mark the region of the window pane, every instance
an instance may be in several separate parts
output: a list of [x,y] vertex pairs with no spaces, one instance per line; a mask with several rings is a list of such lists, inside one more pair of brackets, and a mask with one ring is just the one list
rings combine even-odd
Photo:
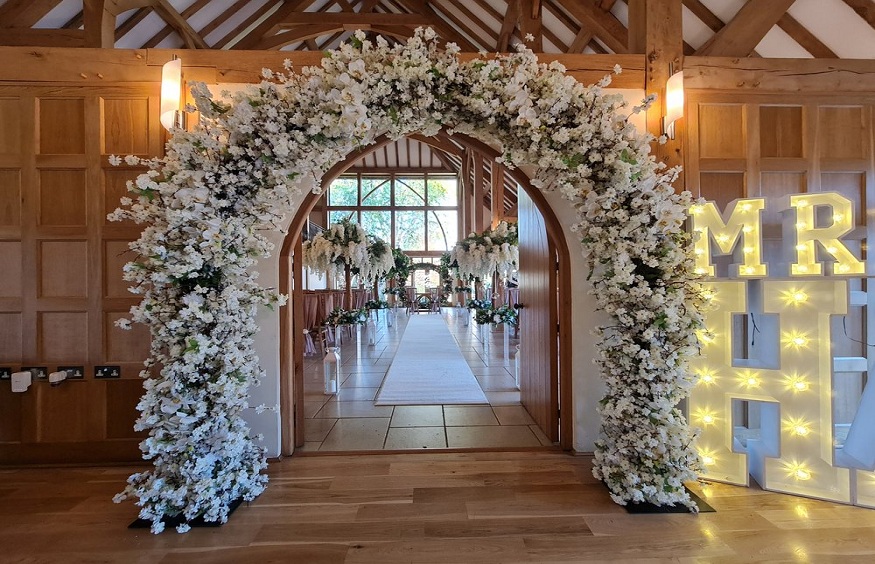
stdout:
[[457,197],[458,183],[456,177],[430,177],[428,181],[428,205],[433,206],[458,206]]
[[391,237],[392,233],[391,224],[391,211],[362,211],[362,225],[366,232],[383,240],[391,245]]
[[400,247],[403,250],[412,250],[425,251],[425,214],[421,211],[400,211],[396,212],[395,239],[395,245]]
[[395,184],[395,205],[400,206],[425,206],[425,182],[423,178],[397,178]]
[[331,210],[329,213],[329,224],[339,223],[342,219],[349,218],[354,223],[358,223],[358,219],[356,211],[344,211]]
[[428,251],[448,251],[454,246],[458,239],[458,211],[436,211],[428,213]]
[[391,188],[389,178],[374,178],[362,177],[362,206],[391,206]]
[[333,181],[329,188],[329,206],[354,206],[358,204],[358,185],[356,177],[343,177]]

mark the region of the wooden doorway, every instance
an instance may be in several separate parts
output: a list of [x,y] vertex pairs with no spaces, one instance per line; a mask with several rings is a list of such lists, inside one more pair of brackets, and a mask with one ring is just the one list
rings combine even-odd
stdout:
[[[561,225],[541,192],[533,188],[525,174],[516,169],[508,172],[518,184],[520,193],[526,192],[534,210],[540,212],[546,237],[555,259],[550,261],[552,272],[547,274],[548,293],[554,296],[549,309],[535,308],[530,317],[546,314],[551,318],[538,324],[544,328],[542,350],[551,351],[547,366],[539,370],[540,378],[529,380],[527,395],[540,398],[538,410],[554,414],[548,417],[531,414],[546,435],[565,449],[570,449],[573,443],[573,429],[570,420],[559,433],[558,422],[561,401],[564,413],[571,413],[571,362],[570,347],[562,347],[563,343],[570,342],[571,310],[570,264],[568,248]],[[304,442],[304,361],[302,339],[297,337],[303,333],[301,266],[294,261],[294,256],[300,256],[301,234],[310,214],[321,196],[316,194],[310,194],[305,197],[294,218],[283,244],[280,256],[280,290],[291,295],[291,304],[282,309],[280,316],[281,351],[280,376],[282,428],[282,453],[288,455]],[[441,150],[460,144],[477,152],[487,159],[494,159],[500,155],[485,143],[460,135],[451,138],[457,143],[452,143],[447,135],[441,134],[432,139],[416,136]],[[344,161],[336,165],[323,176],[323,185],[327,186],[364,156],[378,150],[391,141],[381,137],[377,143],[352,154]],[[536,389],[550,381],[550,390]],[[557,354],[562,350],[567,352],[561,357]]]

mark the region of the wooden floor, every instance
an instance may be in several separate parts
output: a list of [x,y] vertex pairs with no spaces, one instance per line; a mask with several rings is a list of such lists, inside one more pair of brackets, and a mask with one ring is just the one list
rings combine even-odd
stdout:
[[604,488],[591,477],[591,459],[552,451],[537,452],[376,454],[356,456],[298,456],[270,465],[270,487],[259,499],[240,508],[222,528],[196,529],[182,536],[171,530],[158,536],[125,527],[137,515],[134,504],[112,505],[110,497],[120,490],[131,468],[48,469],[0,470],[0,562],[286,562],[290,563],[503,562],[584,562],[607,561],[662,562],[875,562],[875,511],[742,488],[714,484],[705,486],[703,493],[718,512],[700,514],[632,515],[610,501]]

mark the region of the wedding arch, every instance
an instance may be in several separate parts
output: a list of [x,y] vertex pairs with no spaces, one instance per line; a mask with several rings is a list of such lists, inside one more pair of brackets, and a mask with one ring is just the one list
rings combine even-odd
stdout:
[[580,221],[571,228],[581,239],[589,270],[576,275],[590,277],[599,307],[612,317],[612,325],[601,327],[598,363],[608,391],[600,404],[602,427],[595,454],[594,474],[606,483],[614,501],[696,506],[683,486],[699,469],[694,437],[677,405],[694,382],[685,360],[698,350],[700,292],[693,276],[691,237],[682,230],[691,195],[675,193],[671,185],[677,172],[667,171],[649,155],[649,137],[640,135],[616,110],[621,99],[602,92],[609,79],[587,88],[565,74],[561,64],[540,65],[531,51],[461,62],[454,44],[440,49],[433,31],[425,28],[404,44],[370,43],[361,32],[340,49],[327,53],[320,66],[275,73],[265,70],[263,82],[225,103],[214,99],[204,84],[192,89],[202,121],[194,132],[175,131],[163,158],[146,161],[126,156],[126,162],[150,167],[129,186],[136,198],[125,198],[112,217],[146,225],[140,239],[130,244],[140,258],[126,265],[124,273],[142,299],[121,326],[137,321],[150,326],[152,341],[136,429],[150,432],[140,447],[154,468],[131,476],[116,502],[135,496],[154,533],[163,530],[165,517],[175,516],[184,522],[176,530],[187,531],[189,519],[225,522],[232,502],[256,498],[266,487],[265,457],[241,416],[251,387],[263,376],[253,346],[257,308],[284,303],[284,297],[257,284],[256,261],[273,250],[263,231],[277,228],[302,185],[318,177],[353,150],[371,144],[380,134],[396,138],[412,133],[460,132],[500,148],[506,166],[529,166],[537,170],[531,184],[542,190],[559,190],[576,211]]

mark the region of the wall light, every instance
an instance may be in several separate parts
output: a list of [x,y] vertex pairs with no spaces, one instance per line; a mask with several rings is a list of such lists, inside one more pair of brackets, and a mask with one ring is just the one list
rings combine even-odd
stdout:
[[683,116],[684,104],[683,70],[672,74],[666,83],[665,112],[663,120],[663,133],[670,139],[675,139],[676,134],[675,129],[675,122]]
[[164,128],[169,130],[175,127],[185,127],[185,113],[181,111],[182,91],[182,64],[180,59],[174,56],[172,60],[164,64],[162,70],[160,112],[160,121]]

